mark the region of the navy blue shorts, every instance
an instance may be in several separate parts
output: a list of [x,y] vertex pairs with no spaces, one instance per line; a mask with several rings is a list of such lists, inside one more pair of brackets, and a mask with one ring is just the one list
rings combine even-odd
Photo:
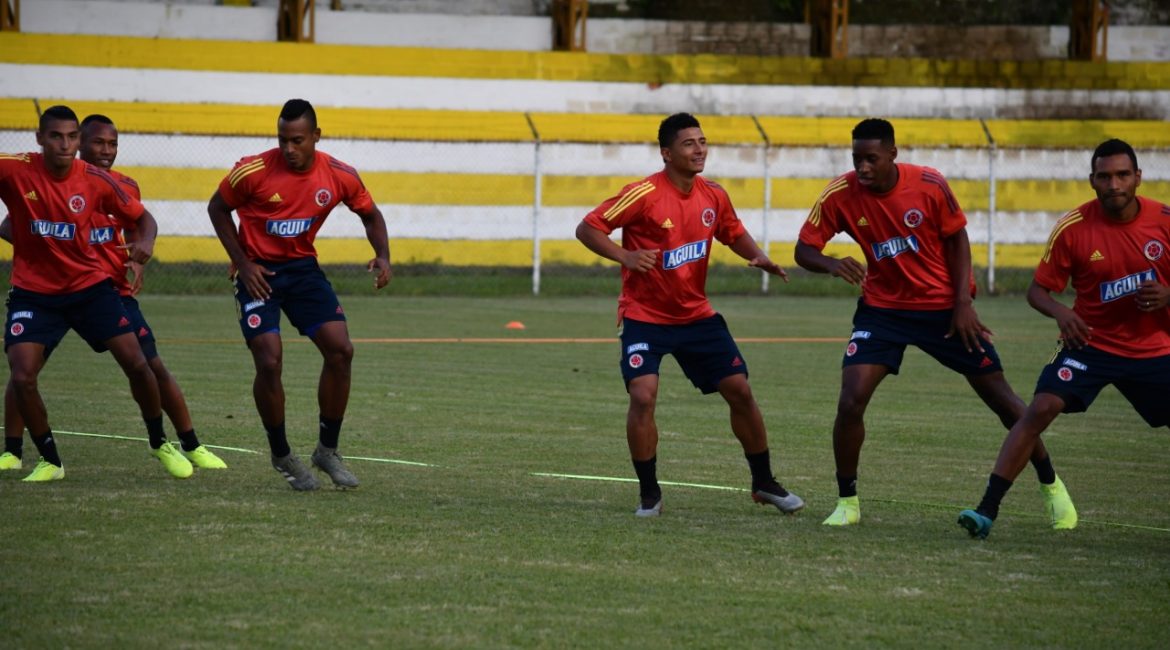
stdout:
[[235,292],[239,322],[245,341],[265,333],[280,331],[280,314],[282,310],[301,334],[311,338],[322,324],[332,321],[346,321],[344,312],[331,285],[320,268],[315,258],[311,257],[280,263],[257,261],[276,274],[265,278],[272,290],[267,301],[252,298],[239,279],[235,279]]
[[967,351],[959,336],[945,338],[951,324],[952,310],[939,310],[921,311],[888,309],[869,306],[859,299],[853,322],[853,330],[843,358],[843,366],[870,364],[887,366],[892,374],[898,374],[906,346],[914,345],[946,367],[965,376],[977,376],[1003,370],[995,347],[988,341],[981,342],[985,352]]
[[1151,427],[1170,426],[1170,355],[1150,358],[1132,359],[1087,346],[1077,351],[1061,347],[1050,363],[1041,372],[1034,393],[1050,393],[1061,398],[1066,405],[1062,412],[1073,413],[1086,411],[1103,387],[1112,383]]
[[5,351],[12,345],[29,342],[45,345],[45,359],[49,356],[70,329],[74,330],[96,351],[105,350],[104,342],[117,336],[135,331],[112,280],[106,280],[76,292],[58,295],[46,294],[26,290],[16,287],[11,288],[7,301],[7,315],[4,339]]
[[[151,329],[141,311],[138,301],[132,296],[122,295],[120,298],[144,355],[148,361],[158,357],[156,342]],[[104,352],[108,349],[102,344],[95,346],[90,344],[96,352]]]
[[722,379],[735,374],[748,374],[747,366],[722,316],[718,314],[684,325],[662,325],[624,318],[620,335],[622,354],[620,366],[627,389],[631,380],[642,375],[658,374],[663,355],[673,354],[684,373],[694,386],[706,394],[715,393]]

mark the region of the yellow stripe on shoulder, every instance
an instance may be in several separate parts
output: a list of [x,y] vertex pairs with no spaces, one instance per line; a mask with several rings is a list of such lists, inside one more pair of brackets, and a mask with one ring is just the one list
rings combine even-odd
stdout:
[[1052,249],[1059,237],[1066,229],[1075,224],[1083,221],[1083,215],[1077,210],[1073,210],[1060,219],[1054,227],[1047,242],[1042,259],[1045,263],[1050,260]]
[[823,202],[830,196],[839,191],[848,187],[848,183],[845,176],[841,176],[829,183],[822,192],[816,201],[807,219],[808,222],[815,226],[819,226],[821,221],[821,210]]
[[612,220],[618,216],[631,205],[654,190],[655,186],[648,181],[634,187],[623,196],[602,215],[607,221]]
[[254,161],[241,166],[234,170],[229,176],[229,182],[232,187],[235,187],[237,183],[245,177],[264,168],[264,163],[262,159],[258,159]]
[[0,153],[0,160],[17,160],[23,162],[30,162],[30,157],[28,153],[14,154],[4,153]]

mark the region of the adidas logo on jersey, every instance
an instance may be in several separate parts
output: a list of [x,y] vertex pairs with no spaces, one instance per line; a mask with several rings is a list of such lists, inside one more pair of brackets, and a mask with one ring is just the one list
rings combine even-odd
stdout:
[[1098,250],[1094,250],[1094,251],[1089,258],[1091,262],[1101,261],[1105,260],[1103,254]]
[[869,226],[868,221],[865,217],[861,217],[857,222],[857,226],[860,227],[865,227]]
[[25,198],[31,201],[37,201],[39,200],[35,190],[25,193],[24,198]]
[[280,193],[275,193],[268,199],[268,203],[269,202],[277,203],[282,202],[282,197],[278,194]]
[[668,217],[660,226],[664,229],[670,229],[674,227],[673,223],[672,222]]

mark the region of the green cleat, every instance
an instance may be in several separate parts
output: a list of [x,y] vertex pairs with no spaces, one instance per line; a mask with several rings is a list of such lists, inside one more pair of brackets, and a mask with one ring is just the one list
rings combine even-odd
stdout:
[[849,497],[842,497],[838,499],[836,507],[832,514],[822,522],[822,525],[833,526],[844,526],[857,525],[860,521],[860,510],[859,499],[856,495]]
[[181,479],[191,477],[194,471],[192,465],[175,447],[171,442],[164,442],[160,448],[151,450],[151,454],[158,459],[173,477]]
[[26,482],[46,482],[64,479],[65,474],[63,467],[54,465],[45,460],[41,459],[31,473],[22,480]]
[[990,532],[993,524],[993,520],[981,514],[974,510],[964,510],[960,513],[957,524],[968,531],[971,538],[986,539]]
[[1041,484],[1040,488],[1045,501],[1045,511],[1050,519],[1051,527],[1056,530],[1069,530],[1076,527],[1078,520],[1078,515],[1065,486],[1058,476],[1052,485]]
[[22,468],[22,459],[18,457],[10,452],[5,452],[0,455],[0,471],[11,470],[18,470]]
[[196,467],[202,469],[227,469],[226,463],[212,452],[205,445],[201,445],[190,452],[183,451],[183,455]]

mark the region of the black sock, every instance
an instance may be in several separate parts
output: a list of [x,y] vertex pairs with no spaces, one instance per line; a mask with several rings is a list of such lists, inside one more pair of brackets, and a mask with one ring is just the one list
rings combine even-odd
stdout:
[[163,426],[163,418],[161,414],[154,418],[144,418],[149,440],[150,447],[153,449],[159,449],[166,441],[165,432]]
[[749,465],[750,472],[752,477],[752,485],[753,489],[765,485],[776,482],[771,470],[769,449],[766,449],[761,452],[751,454],[745,453],[745,457]]
[[1007,479],[1003,478],[996,474],[992,473],[989,478],[988,484],[984,496],[976,510],[977,512],[993,520],[997,519],[1000,503],[1013,483]]
[[661,496],[661,490],[656,477],[656,456],[648,460],[641,461],[633,460],[633,465],[640,484],[640,495],[645,498],[648,497],[657,497]]
[[52,435],[52,431],[50,430],[40,436],[30,435],[41,457],[46,461],[58,467],[62,467],[62,463],[60,458]]
[[22,458],[23,448],[23,436],[19,437],[5,437],[5,451],[12,454],[18,458]]
[[184,451],[191,452],[201,445],[193,428],[192,430],[184,432],[178,432],[177,435],[180,441],[181,446]]
[[291,454],[291,449],[288,443],[285,430],[285,424],[283,423],[274,426],[264,425],[267,435],[272,455],[277,458],[281,458]]
[[836,474],[836,478],[838,486],[839,496],[841,498],[853,497],[857,496],[857,476],[844,476],[840,474]]
[[321,416],[319,418],[319,441],[322,446],[330,449],[334,449],[338,448],[340,431],[343,420],[342,418],[332,419]]
[[1053,484],[1056,479],[1056,474],[1049,455],[1038,461],[1032,459],[1032,464],[1037,474],[1040,483],[1047,485]]

